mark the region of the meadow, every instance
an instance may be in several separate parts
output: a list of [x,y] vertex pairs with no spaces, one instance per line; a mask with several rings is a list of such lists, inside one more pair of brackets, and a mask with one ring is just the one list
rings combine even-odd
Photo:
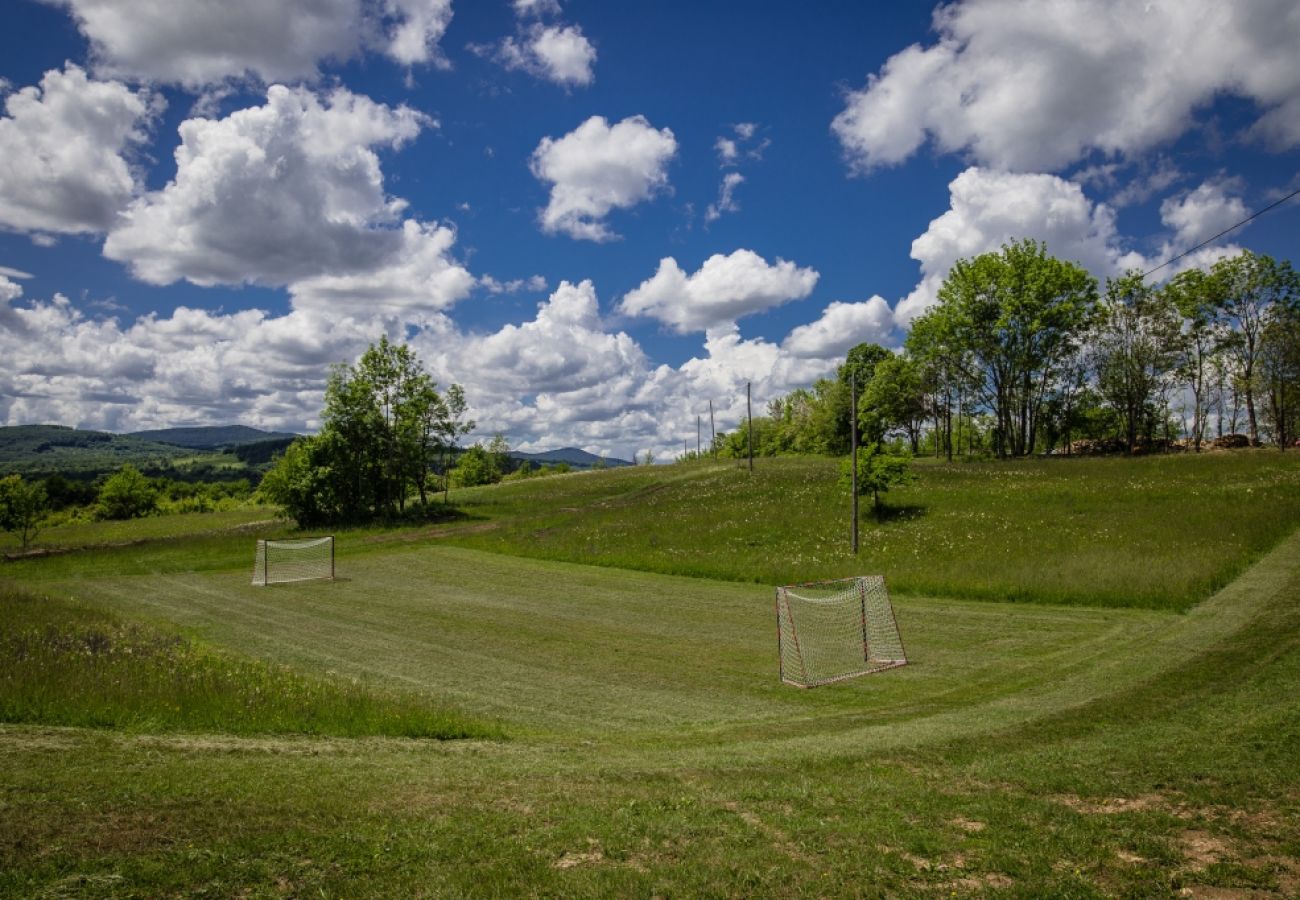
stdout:
[[[103,633],[127,646],[163,647],[121,678],[147,679],[175,657],[200,658],[227,674],[215,717],[151,719],[172,694],[130,689],[110,723],[61,719],[77,693],[0,726],[0,891],[13,896],[299,895],[772,896],[1179,896],[1292,895],[1300,890],[1300,542],[1296,519],[1298,466],[1290,457],[1250,453],[1197,459],[1040,461],[927,467],[916,485],[889,497],[896,512],[863,528],[885,536],[856,566],[829,542],[844,539],[829,462],[764,460],[753,476],[711,463],[588,473],[462,492],[459,517],[435,526],[339,532],[338,581],[251,587],[251,535],[225,520],[182,519],[178,534],[115,547],[108,522],[76,552],[3,564],[2,636]],[[878,567],[889,577],[910,665],[887,673],[802,692],[777,681],[772,583]],[[359,709],[384,727],[313,726],[328,716],[311,708],[236,724],[251,690],[319,696],[322,708]],[[396,727],[402,716],[453,716],[459,728],[415,738]],[[975,511],[988,538],[982,553],[953,538]],[[29,699],[41,678],[0,679],[0,696]],[[910,530],[929,527],[925,565],[910,562]],[[1044,572],[1002,548],[1042,555]],[[1089,563],[1066,568],[1071,542]],[[795,485],[806,491],[799,504],[779,502]]]
[[702,461],[651,472],[641,469],[586,473],[462,492],[459,506],[479,525],[456,530],[448,539],[461,546],[506,553],[720,579],[779,584],[842,577],[862,572],[885,573],[894,591],[959,597],[1185,610],[1228,582],[1248,564],[1300,525],[1300,454],[1267,452],[1126,458],[1054,458],[978,463],[918,461],[916,484],[887,493],[885,514],[876,520],[864,503],[858,557],[849,552],[849,504],[834,460],[816,457],[760,459],[752,476],[743,463]]

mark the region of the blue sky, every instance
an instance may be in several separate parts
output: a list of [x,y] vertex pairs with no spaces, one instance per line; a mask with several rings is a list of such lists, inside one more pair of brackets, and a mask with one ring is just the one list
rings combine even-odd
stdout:
[[[115,430],[228,421],[297,431],[315,428],[327,365],[352,359],[381,333],[410,340],[440,381],[464,383],[483,435],[500,429],[525,450],[571,443],[599,453],[671,452],[712,400],[727,428],[741,415],[746,380],[760,401],[813,382],[862,339],[897,346],[955,259],[994,249],[1010,237],[1034,237],[1102,277],[1154,265],[1300,186],[1300,8],[1293,2],[1222,3],[974,0],[949,4],[616,3],[490,0],[231,0],[218,16],[201,0],[177,0],[162,12],[142,0],[20,0],[7,8],[0,36],[0,353],[0,423],[50,421]],[[1183,263],[1204,263],[1240,248],[1300,259],[1300,201],[1292,201]]]

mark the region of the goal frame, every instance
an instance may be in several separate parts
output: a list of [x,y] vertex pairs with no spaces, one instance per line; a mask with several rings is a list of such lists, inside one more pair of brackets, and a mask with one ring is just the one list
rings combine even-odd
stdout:
[[[781,682],[803,689],[831,684],[904,666],[909,662],[886,581],[883,576],[854,576],[849,578],[824,580],[797,583],[776,587],[775,606],[778,643],[778,658]],[[799,638],[799,631],[790,601],[790,595],[801,589],[818,589],[847,588],[851,584],[857,589],[858,616],[862,639],[862,666],[857,669],[824,677],[809,676],[806,659]],[[881,623],[890,629],[897,644],[897,654],[873,660],[868,617],[867,586],[869,582],[877,583],[888,612],[888,622],[884,622],[882,613]],[[799,672],[787,671],[787,624],[789,633],[788,639],[794,644],[793,656],[799,661]],[[807,602],[819,602],[805,597],[798,598]]]
[[[272,585],[308,581],[335,581],[335,536],[331,534],[283,540],[267,539],[257,539],[255,553],[253,585],[263,587]],[[288,544],[309,545],[327,540],[329,553],[329,574],[274,579],[272,576],[270,548],[274,544]]]

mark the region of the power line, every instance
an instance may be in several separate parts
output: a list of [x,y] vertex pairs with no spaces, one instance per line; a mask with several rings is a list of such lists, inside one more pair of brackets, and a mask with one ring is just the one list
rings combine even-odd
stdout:
[[1158,266],[1143,273],[1142,279],[1206,246],[1238,228],[1248,223],[1261,215],[1295,197],[1300,194],[1299,188],[1266,207],[1262,208],[1245,219],[1229,227],[1182,253],[1170,259]]

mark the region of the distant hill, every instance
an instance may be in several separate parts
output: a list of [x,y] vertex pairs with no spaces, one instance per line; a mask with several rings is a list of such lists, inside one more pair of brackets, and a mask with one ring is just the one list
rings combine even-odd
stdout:
[[141,440],[178,446],[193,449],[219,449],[269,441],[290,441],[298,435],[285,432],[269,432],[241,425],[207,426],[179,427],[135,432],[127,435]]
[[607,467],[632,466],[630,462],[617,458],[601,457],[575,447],[568,447],[559,449],[533,453],[514,451],[509,455],[513,458],[543,464],[566,463],[575,468],[593,468],[602,462]]
[[170,467],[173,460],[195,456],[192,449],[143,440],[137,437],[92,430],[83,430],[57,425],[25,425],[21,426],[0,426],[0,475],[16,473],[34,477],[55,474],[86,477],[113,471],[127,462],[144,470],[157,470]]
[[[237,447],[230,453],[145,440],[137,434],[115,434],[59,425],[3,425],[0,429],[0,476],[17,474],[36,479],[50,475],[59,475],[85,480],[116,471],[127,463],[148,475],[165,475],[187,480],[222,480],[256,477],[255,460],[234,457],[240,448],[260,445],[263,441]],[[251,429],[245,429],[278,442],[282,439]]]

